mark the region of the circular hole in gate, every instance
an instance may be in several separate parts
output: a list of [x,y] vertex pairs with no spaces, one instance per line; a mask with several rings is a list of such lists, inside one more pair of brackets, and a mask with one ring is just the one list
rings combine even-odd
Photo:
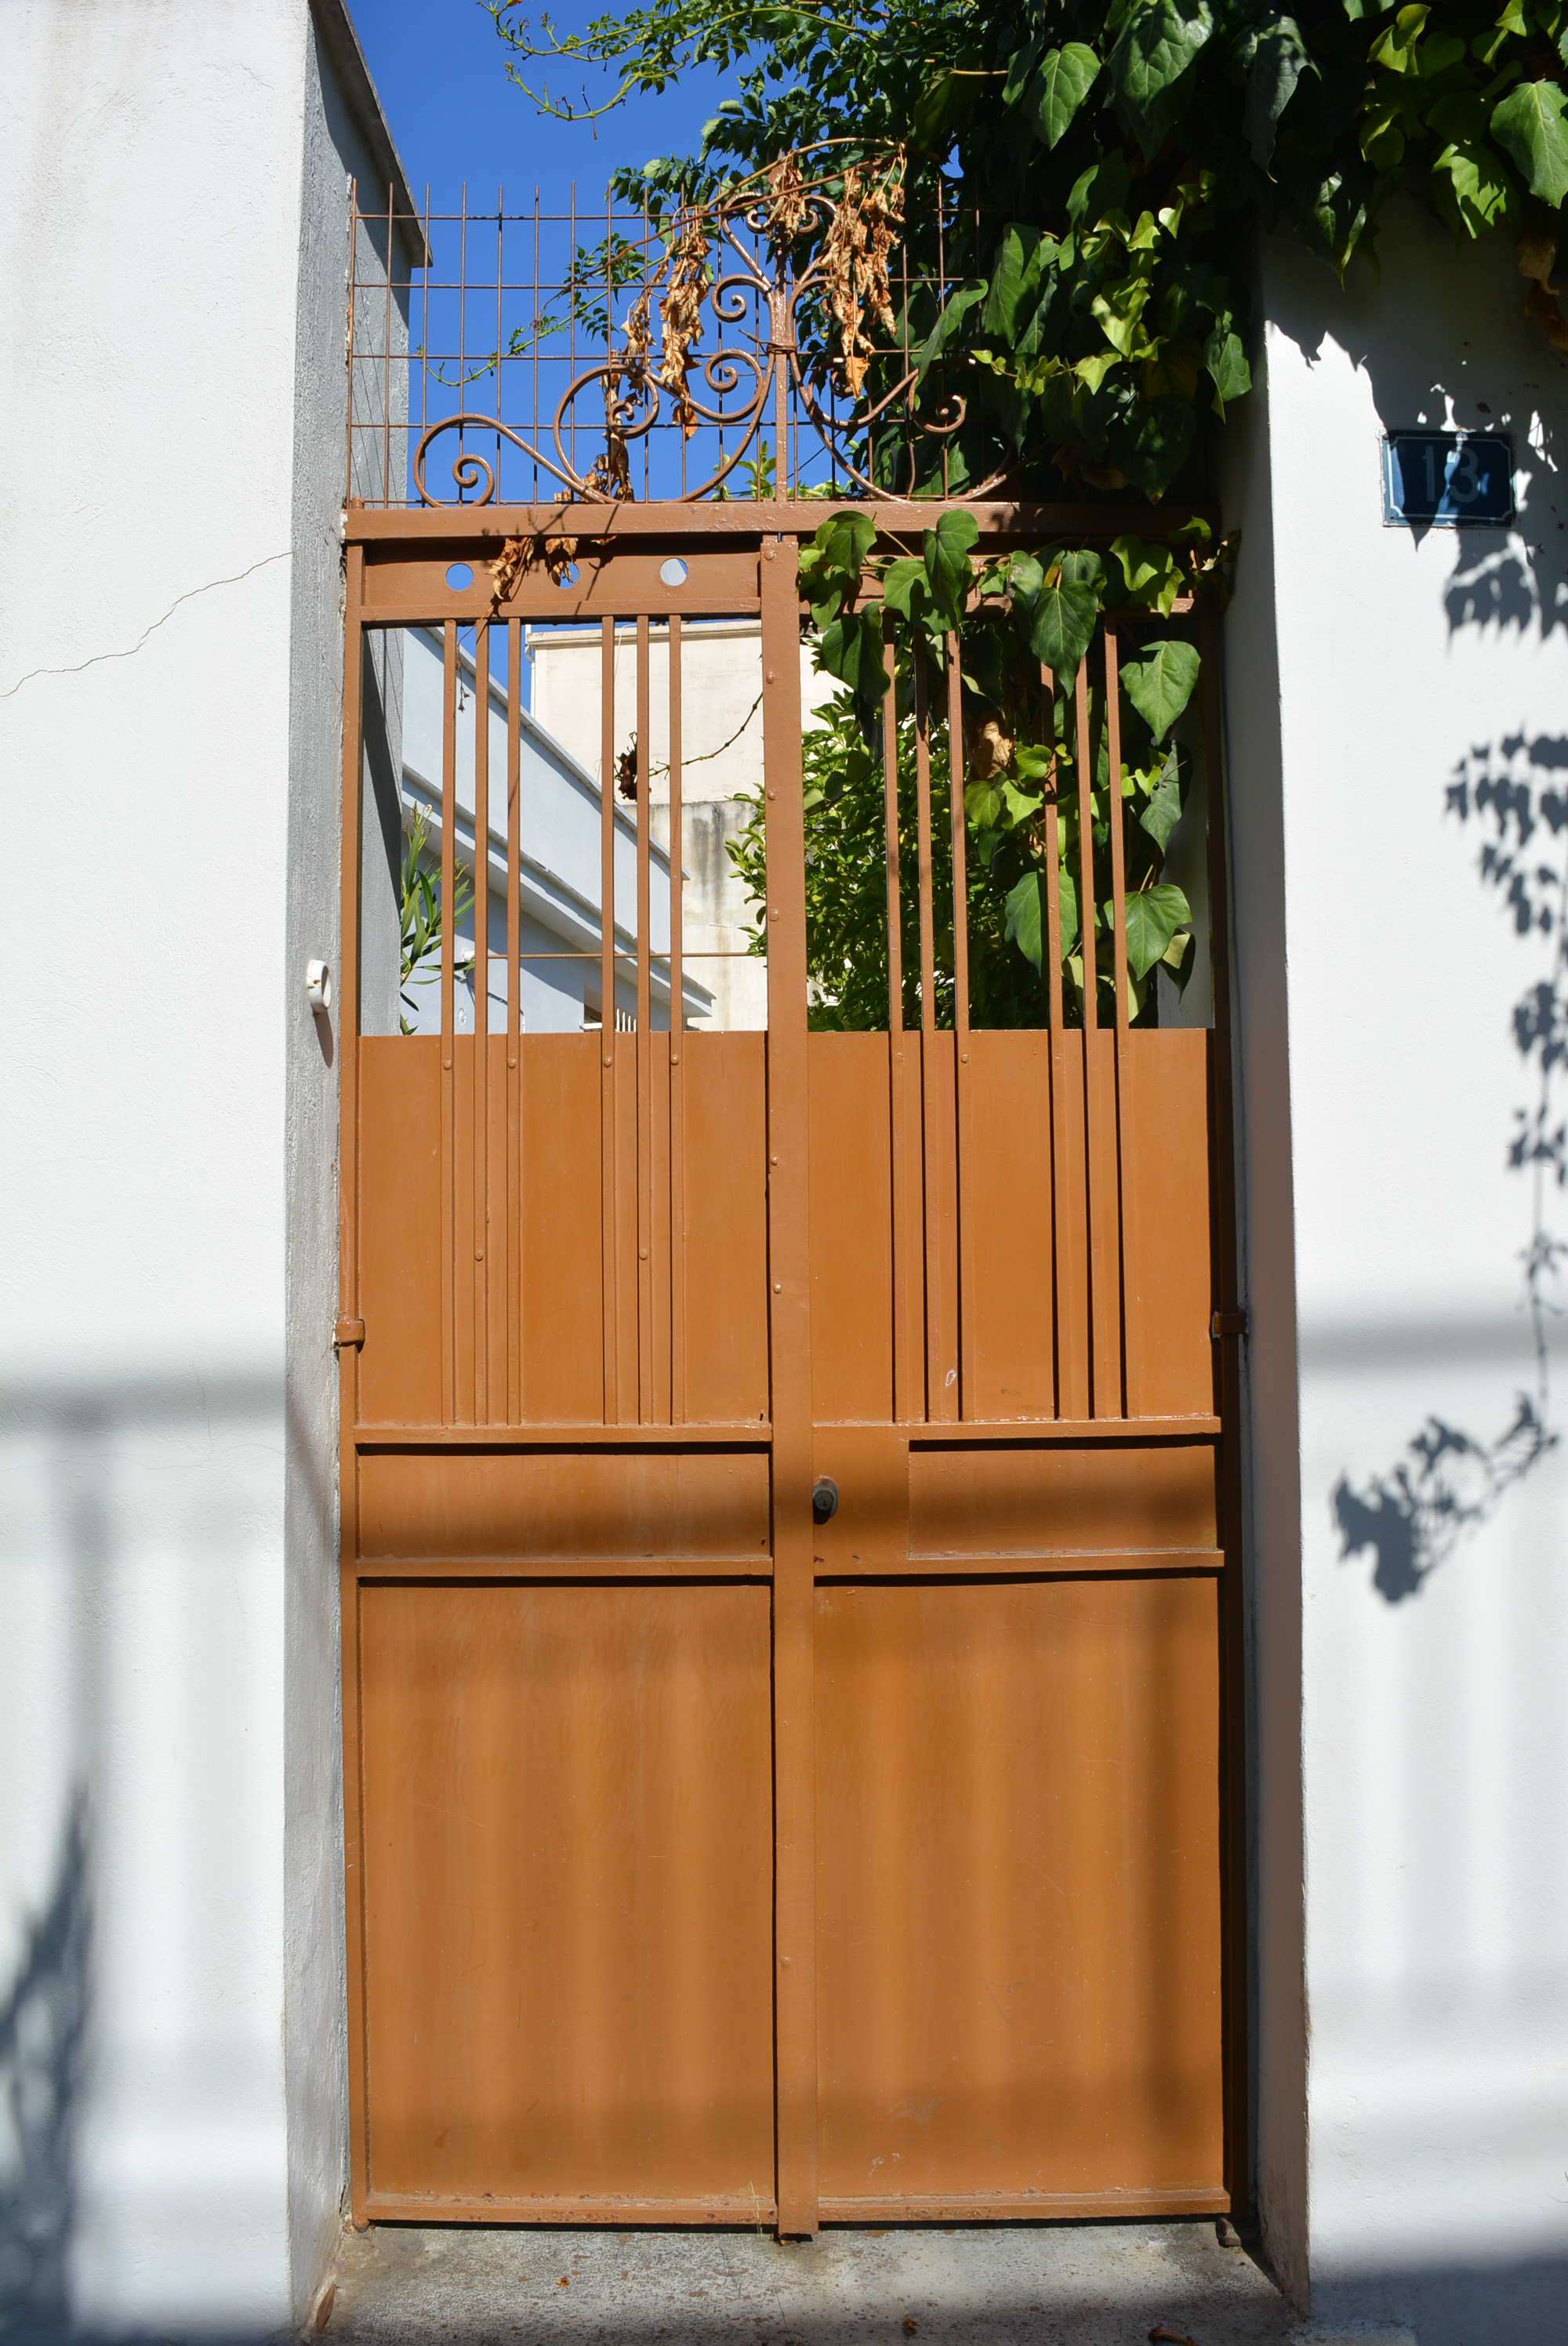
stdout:
[[673,588],[685,585],[688,573],[687,564],[679,557],[670,556],[661,564],[659,575],[662,582],[667,586]]
[[575,585],[578,577],[578,569],[576,564],[569,564],[561,569],[555,578],[555,582],[558,587],[565,588]]
[[459,562],[450,566],[445,574],[445,582],[448,587],[454,591],[461,591],[472,586],[473,574],[471,566]]

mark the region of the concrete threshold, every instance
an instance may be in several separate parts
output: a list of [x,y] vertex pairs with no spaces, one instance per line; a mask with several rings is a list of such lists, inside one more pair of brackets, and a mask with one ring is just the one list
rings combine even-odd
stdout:
[[[769,2346],[1130,2346],[1151,2337],[1207,2346],[1279,2346],[1323,2334],[1305,2331],[1261,2266],[1244,2249],[1221,2247],[1212,2220],[1122,2224],[830,2229],[810,2243],[783,2246],[763,2232],[382,2227],[345,2239],[325,2334],[330,2341],[560,2341],[560,2346],[648,2346],[659,2341],[741,2341]],[[1402,2346],[1410,2333],[1378,2332],[1377,2346]]]

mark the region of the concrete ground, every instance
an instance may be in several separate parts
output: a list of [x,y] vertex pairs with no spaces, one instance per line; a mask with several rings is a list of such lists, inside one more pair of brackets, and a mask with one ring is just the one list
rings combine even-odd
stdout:
[[[749,2341],[749,2346],[903,2346],[911,2337],[936,2346],[1134,2346],[1150,2338],[1207,2346],[1329,2346],[1329,2333],[1302,2326],[1247,2249],[1221,2247],[1212,2220],[1008,2228],[833,2229],[809,2244],[780,2246],[764,2233],[382,2227],[345,2239],[326,2326],[327,2340],[401,2346],[402,2341],[558,2341],[558,2346],[653,2346],[656,2341]],[[1355,2346],[1415,2346],[1410,2331],[1358,2330]]]

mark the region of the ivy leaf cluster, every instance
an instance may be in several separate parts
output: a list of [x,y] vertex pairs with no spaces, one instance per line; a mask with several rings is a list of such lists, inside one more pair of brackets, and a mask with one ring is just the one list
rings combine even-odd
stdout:
[[[916,668],[924,663],[940,1023],[952,1023],[952,839],[942,810],[951,774],[946,661],[957,640],[972,1018],[979,1025],[1031,1025],[1046,1023],[1052,903],[1058,912],[1064,1011],[1071,1024],[1084,1017],[1084,918],[1094,932],[1101,1018],[1115,1016],[1112,824],[1121,825],[1130,1017],[1152,1017],[1156,968],[1184,984],[1193,961],[1192,908],[1164,866],[1191,786],[1190,750],[1177,733],[1199,678],[1199,651],[1182,631],[1162,632],[1227,559],[1200,521],[1154,544],[1125,532],[1102,553],[1060,546],[983,559],[973,515],[952,506],[911,547],[879,539],[870,515],[852,506],[830,515],[800,553],[799,579],[817,663],[842,689],[804,746],[808,965],[817,1025],[881,1025],[888,1014],[883,729],[894,728],[900,835],[912,858],[917,822],[915,730],[921,704]],[[1084,731],[1080,739],[1076,684],[1097,628],[1109,613],[1129,637],[1116,669],[1121,709],[1119,774],[1112,770],[1103,677],[1084,670]],[[730,853],[757,906],[756,950],[764,951],[765,827],[760,804]],[[906,1024],[919,1024],[919,937],[911,926],[902,945]],[[1084,781],[1087,783],[1094,889],[1082,902]],[[900,895],[903,923],[914,919],[909,879]]]
[[[536,102],[569,117],[667,87],[692,66],[717,67],[734,82],[693,152],[616,173],[612,191],[661,213],[682,195],[702,200],[766,168],[780,152],[834,143],[835,168],[906,150],[905,211],[912,282],[887,352],[862,386],[869,405],[911,351],[932,406],[962,404],[962,428],[930,449],[923,494],[953,493],[1001,472],[1013,493],[1162,495],[1181,481],[1205,434],[1248,388],[1247,274],[1253,227],[1289,227],[1338,271],[1375,250],[1377,222],[1393,195],[1409,189],[1463,239],[1500,226],[1517,240],[1531,313],[1556,349],[1568,354],[1568,331],[1553,275],[1568,178],[1568,0],[739,0],[718,12],[694,0],[645,0],[569,36],[526,16],[515,0],[485,0],[509,50],[509,70]],[[870,452],[889,471],[895,458],[891,430]]]

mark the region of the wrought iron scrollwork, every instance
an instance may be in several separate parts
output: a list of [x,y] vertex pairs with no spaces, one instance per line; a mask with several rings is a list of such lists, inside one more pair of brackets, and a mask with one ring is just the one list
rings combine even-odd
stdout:
[[[713,496],[756,447],[771,414],[779,494],[788,494],[788,430],[809,423],[847,490],[877,500],[912,496],[921,475],[921,444],[951,442],[962,429],[967,409],[959,393],[925,397],[921,366],[907,350],[873,342],[863,329],[867,298],[890,325],[885,266],[889,220],[901,218],[886,189],[865,189],[855,168],[808,184],[796,157],[784,157],[758,182],[677,212],[663,255],[630,303],[623,347],[575,374],[558,401],[546,436],[535,416],[532,437],[496,416],[462,410],[430,423],[412,457],[412,484],[423,505],[485,505],[495,500],[500,444],[508,444],[553,479],[568,500],[631,496],[630,452],[662,425],[689,439],[705,428],[721,436],[718,461],[679,494],[683,503]],[[429,483],[430,452],[453,433],[461,443],[450,466],[455,495],[442,496]],[[463,442],[468,433],[495,436],[496,462]],[[904,444],[901,478],[890,477],[890,442]],[[996,487],[1001,473],[964,485],[972,496]],[[874,368],[886,386],[863,398],[864,376]],[[596,451],[591,464],[575,459],[584,443]],[[657,304],[661,335],[656,347],[651,324]],[[751,348],[736,332],[752,321]],[[596,398],[601,412],[584,417],[583,406]],[[869,240],[860,205],[873,226]],[[710,265],[717,247],[725,265]]]

